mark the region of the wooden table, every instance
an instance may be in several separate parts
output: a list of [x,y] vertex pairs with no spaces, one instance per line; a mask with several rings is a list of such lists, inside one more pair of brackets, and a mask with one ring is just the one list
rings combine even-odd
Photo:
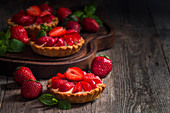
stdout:
[[[97,53],[98,55],[103,54],[108,55],[114,63],[114,66],[111,72],[104,80],[107,86],[103,93],[101,94],[100,98],[93,102],[82,104],[72,104],[72,109],[68,110],[62,110],[55,107],[48,107],[40,103],[38,99],[28,100],[24,99],[20,94],[20,86],[15,83],[12,77],[8,77],[4,75],[0,76],[0,113],[42,113],[40,112],[49,113],[86,113],[170,113],[170,37],[170,8],[168,0],[164,1],[154,0],[110,0],[106,1],[100,0],[78,1],[73,2],[68,0],[61,3],[61,1],[51,1],[53,6],[53,7],[66,6],[71,6],[75,7],[74,3],[79,4],[85,4],[93,2],[97,2],[98,4],[99,15],[107,22],[115,28],[116,34],[116,41],[114,45],[111,49],[103,51]],[[19,10],[27,7],[33,4],[40,4],[40,1],[20,0],[12,1],[6,0],[2,0],[0,6],[0,23],[1,29],[6,26],[5,21],[8,18]],[[47,93],[46,84],[48,80],[40,80],[44,86],[43,93]]]

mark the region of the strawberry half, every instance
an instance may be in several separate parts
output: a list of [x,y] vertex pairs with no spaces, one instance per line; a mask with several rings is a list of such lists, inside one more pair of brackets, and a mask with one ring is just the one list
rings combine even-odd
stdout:
[[75,86],[72,92],[73,93],[81,92],[82,90],[82,88],[80,82],[78,82]]
[[38,6],[34,5],[32,6],[30,6],[26,11],[28,15],[33,16],[40,16],[41,12],[40,8]]
[[83,80],[84,76],[84,74],[80,68],[76,67],[70,67],[72,68],[68,68],[66,72],[66,77],[68,80],[75,81],[79,81]]
[[49,36],[55,37],[64,35],[66,33],[66,29],[65,29],[62,27],[55,27],[50,31],[49,32]]
[[65,75],[60,73],[57,73],[57,77],[62,78],[60,79],[65,79]]
[[84,91],[91,91],[91,86],[88,82],[82,81],[80,82],[82,87]]

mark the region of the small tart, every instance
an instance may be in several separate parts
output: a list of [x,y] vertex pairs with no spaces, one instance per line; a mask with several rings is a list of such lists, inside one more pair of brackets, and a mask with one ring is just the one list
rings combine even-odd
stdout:
[[[37,33],[38,33],[39,30],[41,30],[40,25],[38,25],[34,23],[35,24],[33,24],[29,26],[23,26],[29,35],[33,35]],[[56,17],[50,22],[52,23],[43,23],[44,25],[50,27],[54,27],[58,25],[59,21],[57,17]],[[19,24],[14,24],[14,22],[12,22],[12,17],[8,19],[7,22],[8,25],[12,26],[12,25],[16,26]]]
[[81,36],[81,38],[78,44],[72,46],[68,46],[54,47],[46,47],[40,46],[36,44],[34,43],[36,42],[30,41],[29,44],[34,52],[41,55],[52,57],[62,57],[71,55],[79,51],[83,45],[84,44],[84,40]]
[[72,93],[68,92],[70,91],[66,92],[60,92],[55,89],[51,88],[51,81],[52,83],[51,79],[49,80],[48,81],[47,88],[50,92],[51,93],[58,99],[61,100],[65,99],[70,101],[72,103],[83,103],[93,101],[97,99],[103,91],[105,89],[106,85],[104,83],[100,84],[97,84],[97,88],[93,89],[89,92]]

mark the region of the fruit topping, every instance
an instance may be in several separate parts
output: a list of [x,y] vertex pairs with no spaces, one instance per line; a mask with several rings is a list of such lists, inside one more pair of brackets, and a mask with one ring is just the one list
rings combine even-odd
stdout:
[[56,76],[52,77],[51,82],[51,87],[54,89],[58,89],[58,91],[64,92],[68,91],[72,91],[72,93],[76,93],[84,91],[90,91],[98,87],[97,85],[100,84],[102,84],[102,80],[97,76],[96,76],[92,73],[86,73],[86,72],[81,70],[80,68],[76,67],[71,67],[69,68],[68,68],[66,72],[63,74],[59,73],[58,72]]
[[112,69],[112,61],[106,56],[97,56],[97,57],[93,59],[91,66],[91,69],[92,73],[96,74],[94,75],[101,77],[99,78],[104,78],[105,76],[109,74],[109,73]]
[[37,45],[44,45],[53,37],[46,36],[38,38],[35,42]]
[[66,73],[66,77],[68,80],[75,81],[79,81],[83,80],[84,76],[84,74],[80,68],[76,67],[71,67],[67,69]]
[[58,47],[65,46],[65,43],[63,38],[62,37],[57,40],[59,41],[57,41],[55,46]]
[[35,5],[32,6],[29,7],[29,9],[28,7],[26,11],[28,15],[33,16],[39,16],[41,13],[41,11],[39,7]]
[[56,37],[63,35],[66,33],[66,29],[65,29],[62,27],[61,27],[57,26],[59,27],[55,27],[50,31],[49,32],[49,36]]
[[19,68],[14,74],[14,79],[17,84],[23,84],[23,82],[30,79],[35,80],[36,80],[33,74],[29,68],[27,67],[22,66],[24,67],[19,67]]
[[82,90],[82,88],[80,82],[78,82],[75,86],[72,92],[73,93],[81,92]]
[[91,91],[91,86],[88,82],[82,81],[80,82],[82,87],[84,91]]
[[25,44],[27,44],[29,40],[27,34],[26,29],[25,31],[24,27],[19,25],[20,26],[15,26],[10,29],[11,37],[12,39],[16,39],[24,43]]

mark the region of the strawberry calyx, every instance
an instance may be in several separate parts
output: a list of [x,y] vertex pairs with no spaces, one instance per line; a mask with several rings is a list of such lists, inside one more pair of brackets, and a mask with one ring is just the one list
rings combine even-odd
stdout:
[[106,55],[98,55],[104,57],[108,59],[110,59],[110,57]]

